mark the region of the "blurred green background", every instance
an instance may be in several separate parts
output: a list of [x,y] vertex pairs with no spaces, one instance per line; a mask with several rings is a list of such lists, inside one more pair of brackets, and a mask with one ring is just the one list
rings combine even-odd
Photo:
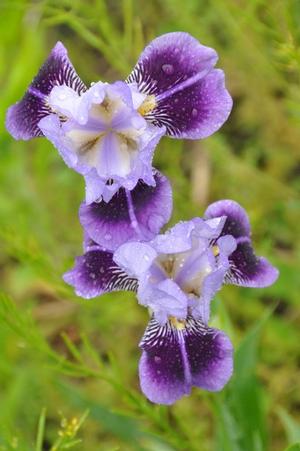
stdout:
[[[300,150],[300,2],[296,0],[141,0],[80,0],[10,1],[0,0],[0,145],[0,450],[38,451],[72,449],[76,450],[231,451],[300,450],[300,327],[299,291],[300,247]],[[170,408],[152,405],[140,394],[137,370],[139,355],[138,343],[148,320],[147,311],[138,305],[133,295],[120,292],[89,301],[78,299],[60,277],[72,265],[74,257],[81,253],[82,236],[77,213],[84,194],[83,178],[66,167],[54,148],[44,139],[16,143],[4,129],[5,108],[18,100],[57,40],[63,41],[78,72],[85,82],[122,79],[129,73],[145,44],[155,37],[168,31],[188,31],[205,45],[215,47],[220,56],[218,66],[226,71],[227,85],[234,99],[234,108],[226,125],[212,137],[195,143],[163,138],[155,155],[155,166],[170,177],[174,190],[174,211],[172,222],[202,214],[208,203],[220,198],[233,198],[246,208],[251,218],[254,240],[258,253],[266,256],[280,268],[280,278],[272,288],[257,290],[225,286],[214,302],[212,324],[227,331],[235,346],[235,374],[228,386],[219,394],[211,394],[197,389]]]

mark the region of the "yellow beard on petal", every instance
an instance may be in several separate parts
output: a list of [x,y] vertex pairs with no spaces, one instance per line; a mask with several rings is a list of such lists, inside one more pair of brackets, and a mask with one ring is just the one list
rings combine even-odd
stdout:
[[138,109],[138,112],[143,116],[153,111],[157,104],[156,103],[155,96],[153,95],[148,95]]

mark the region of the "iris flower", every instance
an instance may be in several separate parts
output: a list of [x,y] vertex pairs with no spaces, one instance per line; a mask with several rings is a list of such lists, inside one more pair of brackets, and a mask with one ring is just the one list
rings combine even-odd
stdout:
[[50,140],[58,150],[67,165],[84,176],[86,184],[86,203],[88,204],[103,198],[107,203],[120,187],[130,190],[134,189],[140,180],[151,186],[155,186],[152,164],[153,153],[161,137],[165,135],[175,138],[200,139],[210,135],[220,128],[227,118],[232,108],[232,100],[224,85],[224,74],[222,70],[214,68],[218,57],[214,50],[202,45],[188,33],[176,32],[163,35],[153,40],[144,50],[126,81],[118,81],[112,84],[101,82],[94,83],[88,88],[81,80],[73,68],[63,44],[58,42],[28,88],[22,100],[9,108],[6,123],[7,128],[14,138],[27,140],[39,136],[44,136]]
[[[87,238],[85,244],[85,254],[77,258],[75,267],[64,275],[64,280],[75,288],[77,295],[87,298],[95,297],[107,292],[118,290],[131,290],[136,292],[139,303],[150,310],[151,318],[140,344],[142,352],[139,368],[141,389],[151,402],[170,405],[183,396],[189,394],[193,385],[211,391],[221,390],[231,377],[233,364],[233,347],[225,332],[209,327],[210,304],[216,292],[226,283],[252,287],[264,287],[274,283],[279,273],[265,258],[256,256],[251,243],[249,220],[245,210],[234,201],[223,200],[209,206],[203,218],[195,218],[190,221],[179,223],[165,233],[157,235],[149,241],[129,241],[118,246],[116,241],[109,251],[97,242],[97,235]],[[103,212],[95,220],[102,228]]]

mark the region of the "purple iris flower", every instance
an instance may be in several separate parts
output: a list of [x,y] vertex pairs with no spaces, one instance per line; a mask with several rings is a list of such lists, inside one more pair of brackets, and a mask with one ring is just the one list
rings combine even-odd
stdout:
[[233,349],[229,338],[221,331],[208,326],[211,301],[224,282],[255,287],[269,286],[277,279],[278,272],[266,259],[256,257],[251,243],[249,222],[246,213],[240,205],[233,201],[225,200],[213,204],[208,207],[204,219],[196,218],[187,222],[181,222],[162,235],[158,235],[149,241],[133,241],[124,243],[114,251],[105,250],[94,241],[88,240],[85,254],[77,259],[75,267],[64,276],[64,280],[74,287],[79,296],[91,298],[113,290],[131,290],[136,292],[139,302],[151,310],[152,317],[140,344],[142,355],[139,368],[141,389],[151,402],[171,404],[190,392],[193,385],[211,391],[221,390],[231,376],[233,365],[232,357]]
[[91,203],[102,197],[107,203],[121,186],[131,191],[140,180],[149,185],[155,186],[152,167],[153,152],[161,137],[165,134],[177,138],[200,139],[211,135],[225,122],[231,110],[232,100],[225,87],[223,70],[213,69],[217,61],[217,53],[212,49],[204,46],[187,33],[177,32],[166,34],[152,41],[142,53],[134,69],[125,82],[121,81],[111,84],[98,82],[87,88],[78,76],[68,58],[66,49],[59,41],[20,101],[8,109],[6,124],[7,128],[14,138],[26,140],[38,136],[45,136],[53,143],[68,166],[85,176],[86,186],[86,203]]

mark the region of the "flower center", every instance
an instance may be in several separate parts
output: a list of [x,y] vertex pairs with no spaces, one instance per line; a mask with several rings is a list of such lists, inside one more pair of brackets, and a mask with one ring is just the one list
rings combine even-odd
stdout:
[[92,104],[89,110],[87,122],[83,125],[71,121],[69,126],[66,129],[66,135],[69,140],[81,163],[97,170],[99,176],[110,178],[116,176],[125,177],[130,173],[133,159],[138,151],[142,133],[145,128],[145,121],[134,111],[119,97],[111,97],[107,94],[101,104]]
[[156,270],[153,271],[154,279],[158,279],[169,278],[179,285],[179,286],[186,294],[194,296],[200,296],[203,282],[206,276],[214,269],[214,265],[219,253],[218,245],[204,249],[198,248],[194,248],[189,251],[176,254],[162,254],[156,258],[155,263]]

